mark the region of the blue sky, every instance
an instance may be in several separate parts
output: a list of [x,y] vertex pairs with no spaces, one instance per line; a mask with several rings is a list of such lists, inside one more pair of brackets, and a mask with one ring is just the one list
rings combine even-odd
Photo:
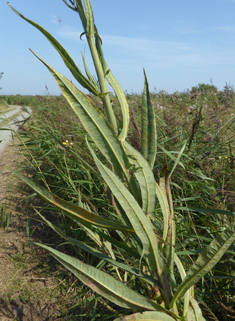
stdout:
[[[134,92],[141,93],[143,86],[143,67],[147,74],[150,90],[165,90],[171,93],[175,91],[183,91],[200,83],[210,83],[211,79],[215,86],[221,91],[226,83],[235,85],[235,0],[163,0],[95,0],[94,5],[95,22],[103,42],[103,48],[107,63],[124,90],[130,93]],[[45,84],[52,95],[59,95],[60,91],[54,79],[46,68],[28,49],[30,48],[57,70],[71,80],[72,76],[65,66],[59,55],[43,35],[39,31],[15,14],[8,6],[6,0],[1,0],[0,7],[0,71],[5,72],[0,82],[0,94],[40,95],[45,93]],[[95,74],[85,37],[82,42],[79,37],[83,31],[79,16],[65,5],[62,0],[13,0],[9,2],[13,7],[28,18],[38,23],[47,30],[65,47],[77,64],[79,68],[83,70],[81,52],[85,53],[86,60],[91,72]]]

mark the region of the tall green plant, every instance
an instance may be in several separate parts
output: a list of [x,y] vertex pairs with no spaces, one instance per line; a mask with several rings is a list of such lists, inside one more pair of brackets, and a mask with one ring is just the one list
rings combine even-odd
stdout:
[[[119,306],[133,311],[135,313],[115,320],[205,320],[197,302],[193,296],[193,287],[218,261],[235,240],[235,223],[230,226],[215,238],[207,248],[201,253],[196,261],[186,272],[181,261],[175,252],[176,234],[173,203],[170,186],[170,178],[172,174],[165,158],[163,169],[157,183],[153,174],[153,167],[155,160],[157,143],[154,111],[151,103],[147,79],[144,71],[144,89],[142,101],[141,153],[134,149],[128,142],[129,109],[123,90],[114,77],[105,60],[102,49],[102,42],[94,22],[93,12],[89,0],[70,0],[70,4],[63,0],[67,6],[79,14],[84,30],[82,35],[86,36],[97,74],[98,84],[91,75],[83,59],[87,76],[83,75],[67,52],[52,35],[40,26],[22,15],[10,6],[18,15],[42,32],[59,53],[68,68],[78,82],[92,94],[102,98],[106,116],[95,106],[91,99],[79,90],[67,79],[49,65],[32,51],[35,56],[47,67],[57,82],[63,94],[85,128],[93,143],[87,141],[87,145],[103,180],[107,185],[111,195],[112,202],[118,214],[111,220],[100,216],[81,206],[75,205],[59,198],[46,189],[37,185],[32,181],[15,172],[18,176],[47,202],[61,210],[70,218],[82,226],[89,236],[99,244],[101,239],[105,240],[106,251],[97,250],[80,241],[67,236],[55,226],[44,218],[45,222],[69,242],[115,267],[119,280],[101,270],[86,264],[78,259],[60,252],[46,245],[37,244],[49,251],[55,258],[78,278],[93,290]],[[137,292],[124,284],[129,276],[137,278],[151,290],[153,294],[151,298]],[[107,88],[107,82],[111,85],[119,103],[122,115],[122,124],[118,127]],[[156,215],[156,200],[161,208],[163,220],[159,228],[160,219]],[[177,165],[185,147],[185,143],[177,158],[173,170]],[[119,234],[119,241],[109,233],[114,230]],[[116,253],[121,253],[126,260],[124,264]],[[96,155],[104,155],[103,162]],[[74,152],[68,148],[66,149],[75,156]]]

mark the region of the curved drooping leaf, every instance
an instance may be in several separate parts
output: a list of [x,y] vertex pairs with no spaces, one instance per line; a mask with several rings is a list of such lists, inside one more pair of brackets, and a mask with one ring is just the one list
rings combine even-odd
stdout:
[[141,279],[152,285],[158,285],[157,281],[152,278],[148,275],[144,274],[140,274],[139,271],[138,266],[136,270],[132,268],[128,265],[117,261],[118,260],[113,259],[107,255],[89,246],[82,242],[68,236],[68,240],[73,244],[93,255],[104,261],[125,271],[136,276]]
[[63,94],[66,98],[70,105],[77,115],[88,133],[91,137],[97,146],[107,159],[113,166],[118,176],[122,178],[126,175],[128,177],[127,169],[130,169],[130,164],[123,148],[120,142],[114,133],[112,128],[103,115],[88,97],[80,91],[66,78],[49,65],[42,59],[33,52],[33,53],[48,69],[54,77],[58,84]]
[[[132,274],[152,285],[158,285],[157,281],[152,278],[148,275],[142,274],[139,273],[139,269],[134,269],[129,265],[122,263],[99,251],[97,249],[86,244],[85,243],[68,236],[59,228],[46,219],[36,208],[35,210],[45,223],[63,238],[72,244],[91,254],[108,263]],[[106,242],[110,244],[112,243],[108,242]]]
[[141,309],[160,311],[170,313],[155,302],[148,299],[126,286],[122,282],[118,281],[110,275],[73,257],[60,252],[48,246],[37,243],[34,244],[38,245],[47,250],[65,267],[74,274],[77,278],[94,291],[99,294],[106,298],[112,302],[124,308],[138,310],[143,310]]
[[121,131],[119,135],[119,139],[122,141],[125,141],[128,132],[129,120],[129,107],[124,93],[122,88],[113,75],[106,62],[102,50],[100,38],[97,36],[95,36],[96,47],[97,49],[104,73],[104,74],[110,85],[113,89],[115,93],[122,111],[123,126]]
[[156,271],[156,269],[159,274],[162,270],[162,259],[158,250],[158,244],[160,241],[157,236],[154,232],[151,224],[145,214],[142,210],[137,202],[131,194],[118,178],[116,177],[114,173],[101,163],[88,143],[88,146],[99,170],[102,176],[106,182],[114,196],[116,197],[126,214],[134,229],[136,234],[142,242],[143,250],[142,257],[144,254],[148,263],[151,271]]
[[185,278],[175,293],[172,301],[171,306],[179,299],[180,299],[191,286],[195,284],[206,274],[210,271],[228,249],[232,245],[235,240],[235,222],[223,232],[218,235],[205,249],[199,256],[198,258],[187,273]]
[[12,10],[23,19],[32,25],[36,28],[44,35],[57,51],[59,53],[63,60],[65,64],[68,68],[74,77],[82,86],[95,95],[99,95],[100,91],[101,90],[97,91],[97,87],[92,84],[82,73],[68,53],[58,41],[47,31],[39,25],[36,23],[28,19],[24,16],[21,14],[8,3]]
[[176,319],[165,313],[161,312],[146,311],[146,312],[141,313],[137,313],[130,315],[118,318],[117,318],[113,321],[136,321],[140,320],[157,321],[175,321]]
[[54,206],[62,211],[69,217],[74,220],[79,222],[82,224],[90,226],[93,225],[102,228],[112,229],[117,230],[121,230],[130,233],[135,233],[133,229],[118,223],[108,220],[86,210],[76,205],[61,199],[46,189],[37,185],[30,180],[24,177],[15,171],[11,171],[16,175],[22,180],[29,186],[41,197],[48,203]]
[[144,69],[144,76],[145,80],[144,85],[144,90],[142,96],[142,101],[141,116],[142,120],[141,127],[141,152],[143,156],[148,162],[151,169],[153,169],[154,164],[156,155],[157,147],[157,136],[156,127],[155,116],[151,101],[148,84],[146,74]]
[[142,208],[145,214],[149,216],[149,217],[153,219],[154,215],[155,207],[155,181],[152,170],[150,168],[148,163],[142,155],[137,151],[129,144],[125,141],[124,146],[127,150],[129,154],[129,162],[135,166],[136,170],[134,171],[134,175],[135,175],[140,187],[142,199]]

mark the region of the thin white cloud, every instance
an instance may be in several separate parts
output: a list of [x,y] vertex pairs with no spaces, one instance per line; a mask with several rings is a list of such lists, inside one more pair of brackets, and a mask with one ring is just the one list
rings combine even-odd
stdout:
[[225,32],[229,32],[230,34],[230,32],[235,30],[235,27],[233,26],[219,26],[211,28],[211,30],[215,30]]
[[[106,57],[109,64],[112,69],[132,69],[146,67],[153,69],[162,69],[166,68],[179,69],[185,69],[203,71],[214,69],[224,68],[229,70],[234,65],[235,47],[232,46],[225,49],[217,44],[201,42],[195,43],[193,37],[191,40],[183,42],[165,41],[160,41],[152,39],[105,35],[100,35],[106,48],[110,48],[106,52]],[[62,36],[72,40],[79,40],[81,32],[76,29],[73,29],[67,26],[61,26],[59,33]],[[217,27],[223,30],[228,30],[229,25],[222,27]]]
[[69,27],[65,25],[64,25],[57,31],[59,35],[68,39],[73,40],[79,40],[80,38],[80,34],[81,36],[82,31],[78,31],[77,29]]

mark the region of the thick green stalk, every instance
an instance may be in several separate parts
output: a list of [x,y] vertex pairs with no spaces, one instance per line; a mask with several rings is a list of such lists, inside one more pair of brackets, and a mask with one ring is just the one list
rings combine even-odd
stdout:
[[108,120],[112,127],[116,135],[118,134],[118,130],[115,116],[112,107],[109,97],[108,92],[107,84],[105,78],[104,72],[102,66],[95,44],[94,37],[98,32],[96,27],[94,23],[94,19],[92,9],[89,0],[84,0],[84,6],[82,0],[76,0],[76,6],[74,1],[70,3],[73,3],[73,7],[69,6],[72,9],[78,12],[83,25],[84,31],[81,35],[86,34],[87,39],[90,50],[94,64],[99,83],[101,93],[103,94],[103,102],[106,113]]
[[100,87],[101,93],[103,93],[103,101],[108,120],[114,130],[115,134],[117,134],[118,133],[116,120],[112,107],[109,97],[108,92],[107,83],[106,83],[104,74],[103,70],[98,54],[93,36],[87,35],[87,39],[91,53],[94,64],[96,71]]

